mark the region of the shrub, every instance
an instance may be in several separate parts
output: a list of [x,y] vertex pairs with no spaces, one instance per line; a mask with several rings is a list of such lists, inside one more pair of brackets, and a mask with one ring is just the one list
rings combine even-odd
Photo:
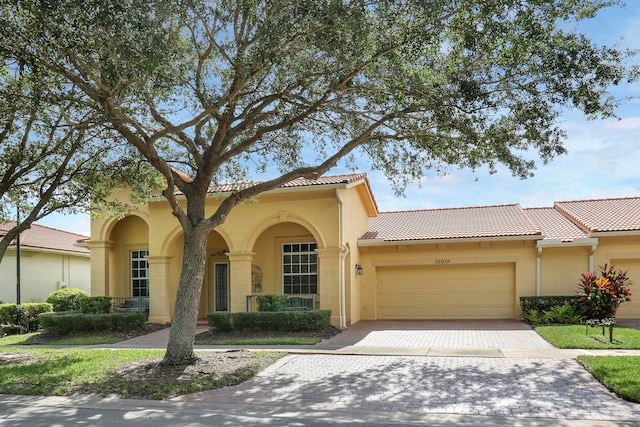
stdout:
[[[43,313],[52,312],[52,305],[47,303],[26,303],[21,305],[19,310],[16,304],[0,304],[0,324],[12,327],[19,327],[19,332],[33,332],[40,329],[39,315]],[[19,314],[20,319],[18,322],[18,315]]]
[[550,310],[556,306],[562,306],[566,305],[578,308],[582,305],[578,302],[579,297],[575,295],[571,296],[534,296],[520,297],[520,304],[523,313],[527,313],[531,310],[535,310],[541,313]]
[[532,324],[536,324],[543,323],[543,314],[537,310],[533,309],[531,309],[526,312],[525,312],[523,316],[523,320],[527,323]]
[[80,311],[80,305],[79,300],[80,296],[88,296],[87,292],[76,288],[62,288],[51,293],[45,301],[53,306],[53,312],[72,311]]
[[231,321],[231,317],[230,313],[210,313],[207,317],[209,326],[211,330],[221,332],[227,332],[232,330],[233,328]]
[[568,305],[563,305],[559,306],[555,306],[550,309],[543,312],[533,309],[526,312],[523,316],[524,321],[530,324],[555,323],[558,324],[581,324],[585,316],[583,311],[579,308]]
[[286,306],[289,296],[281,294],[268,294],[256,297],[259,312],[281,312],[286,310]]
[[81,295],[79,298],[80,311],[85,314],[98,314],[102,313],[105,314],[111,312],[111,305],[112,297],[108,296],[87,296]]
[[131,312],[127,313],[87,314],[76,312],[56,312],[54,313],[47,313],[39,315],[41,325],[45,330],[53,335],[60,336],[76,332],[107,331],[113,331],[120,332],[138,329],[142,328],[146,322],[144,313]]
[[310,310],[308,311],[264,312],[213,313],[211,313],[207,316],[209,324],[213,332],[224,332],[234,330],[254,330],[285,331],[289,332],[298,331],[309,331],[318,330],[330,326],[331,310]]
[[542,317],[542,321],[546,323],[573,324],[580,324],[584,318],[584,312],[580,308],[576,308],[567,304],[562,306],[555,306],[548,310],[544,312]]
[[595,273],[588,272],[581,275],[578,293],[579,297],[578,301],[583,305],[586,311],[587,317],[594,319],[602,319],[615,317],[618,308],[621,303],[630,300],[631,293],[629,287],[630,283],[630,279],[626,276],[627,272],[615,271],[614,266],[609,267],[606,265],[600,267],[600,277]]

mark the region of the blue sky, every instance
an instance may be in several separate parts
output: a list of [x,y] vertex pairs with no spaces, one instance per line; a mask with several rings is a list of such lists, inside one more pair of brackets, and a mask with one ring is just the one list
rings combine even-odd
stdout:
[[[406,188],[404,197],[395,196],[383,173],[367,170],[362,163],[361,170],[366,171],[380,211],[386,211],[491,205],[518,203],[524,207],[537,207],[552,206],[554,201],[560,201],[640,196],[640,99],[623,100],[617,112],[620,119],[588,121],[578,112],[568,112],[561,118],[563,127],[568,131],[565,145],[569,152],[546,165],[538,164],[534,177],[524,180],[512,177],[510,171],[499,167],[498,174],[491,175],[485,170],[472,171],[452,169],[449,175],[442,177],[432,176],[411,184]],[[577,30],[584,32],[597,42],[610,45],[618,43],[623,46],[640,49],[640,0],[629,0],[625,8],[617,7],[607,9],[591,20],[581,23]],[[56,214],[39,221],[38,224],[89,235],[89,215],[60,215]],[[640,82],[633,85],[623,85],[611,90],[617,98],[640,97]],[[343,173],[347,170],[334,169],[329,174]],[[640,63],[640,56],[634,62]]]

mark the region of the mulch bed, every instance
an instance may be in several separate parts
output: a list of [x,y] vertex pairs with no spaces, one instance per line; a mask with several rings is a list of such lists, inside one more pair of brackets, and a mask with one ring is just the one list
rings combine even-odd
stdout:
[[[196,341],[205,341],[232,339],[248,339],[271,338],[294,337],[306,337],[324,339],[330,338],[340,333],[340,330],[332,326],[320,330],[314,331],[284,332],[276,331],[249,330],[222,332],[213,332],[209,331],[201,333],[196,336]],[[46,344],[56,340],[80,337],[86,337],[107,336],[119,338],[123,340],[129,339],[148,334],[170,327],[170,325],[161,324],[147,323],[144,328],[131,331],[120,332],[108,331],[100,332],[96,331],[70,334],[63,337],[57,336],[42,332],[33,336],[30,341],[30,344]]]
[[312,331],[284,332],[280,331],[247,330],[222,332],[215,332],[209,331],[201,333],[196,336],[196,342],[233,339],[250,339],[291,337],[328,339],[340,333],[340,330],[332,326],[320,330]]
[[143,328],[130,331],[116,332],[118,331],[93,331],[74,333],[63,336],[52,335],[46,332],[41,332],[33,336],[30,341],[30,344],[46,344],[50,342],[65,339],[87,337],[91,337],[106,336],[118,338],[125,340],[152,333],[169,327],[169,325],[149,323],[147,323]]

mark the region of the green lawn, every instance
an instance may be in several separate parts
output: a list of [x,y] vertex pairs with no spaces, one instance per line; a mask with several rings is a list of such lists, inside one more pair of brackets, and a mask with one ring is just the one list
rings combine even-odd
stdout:
[[[69,338],[52,341],[48,341],[45,345],[86,345],[109,344],[116,343],[123,340],[123,338],[106,336],[99,336],[93,337],[90,336],[86,337],[81,337]],[[30,339],[39,333],[29,333],[27,334],[10,335],[0,338],[0,347],[4,346],[27,345],[31,344]]]
[[[0,351],[0,393],[32,395],[114,394],[123,397],[159,399],[238,384],[246,380],[284,354],[269,352],[211,353],[201,354],[202,360],[193,367],[159,367],[159,362],[165,350],[129,349],[83,349],[9,348]],[[132,363],[136,363],[133,367],[125,368]]]
[[603,384],[620,396],[628,400],[636,402],[640,402],[640,356],[579,356],[578,361]]
[[7,358],[12,362],[0,364],[0,376],[3,380],[0,384],[0,393],[47,395],[69,395],[78,389],[93,390],[98,391],[108,383],[108,373],[123,364],[139,358],[160,357],[164,353],[160,350],[128,350],[118,351],[98,349],[43,349],[21,349],[3,350],[1,355],[3,359]]
[[22,334],[8,335],[4,337],[0,338],[0,346],[28,345],[32,336],[37,335],[37,333],[30,333],[26,334]]
[[640,331],[632,328],[618,327],[614,327],[613,338],[613,343],[609,343],[609,334],[608,327],[605,328],[605,335],[603,336],[601,327],[587,327],[583,325],[538,325],[533,327],[539,334],[556,347],[563,348],[602,349],[640,349]]

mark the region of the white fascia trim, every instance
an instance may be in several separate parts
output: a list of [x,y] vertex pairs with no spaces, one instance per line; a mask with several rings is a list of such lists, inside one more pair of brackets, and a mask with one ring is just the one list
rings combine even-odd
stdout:
[[[77,252],[60,250],[43,248],[37,248],[26,246],[21,244],[20,249],[21,252],[46,253],[51,254],[66,255],[71,256],[86,257],[90,257],[90,253],[81,253]],[[12,252],[17,252],[15,246],[10,246],[7,250],[7,252],[11,251]]]
[[640,230],[630,230],[628,231],[622,231],[600,232],[594,232],[590,233],[591,236],[598,237],[617,237],[636,236],[640,236]]
[[583,238],[581,239],[577,239],[570,241],[564,241],[555,239],[539,240],[537,243],[537,247],[541,248],[562,247],[571,247],[592,246],[598,244],[598,238]]
[[458,238],[436,239],[406,240],[392,240],[388,241],[381,239],[358,239],[358,247],[375,246],[385,246],[408,245],[421,245],[428,244],[451,243],[474,243],[500,241],[520,241],[524,240],[529,241],[534,241],[542,239],[543,237],[539,235],[533,236],[513,236],[493,237],[471,238]]
[[348,184],[341,183],[337,184],[322,184],[305,186],[291,187],[281,187],[266,191],[259,194],[274,194],[296,192],[308,192],[321,191],[334,190],[348,188],[347,185]]

